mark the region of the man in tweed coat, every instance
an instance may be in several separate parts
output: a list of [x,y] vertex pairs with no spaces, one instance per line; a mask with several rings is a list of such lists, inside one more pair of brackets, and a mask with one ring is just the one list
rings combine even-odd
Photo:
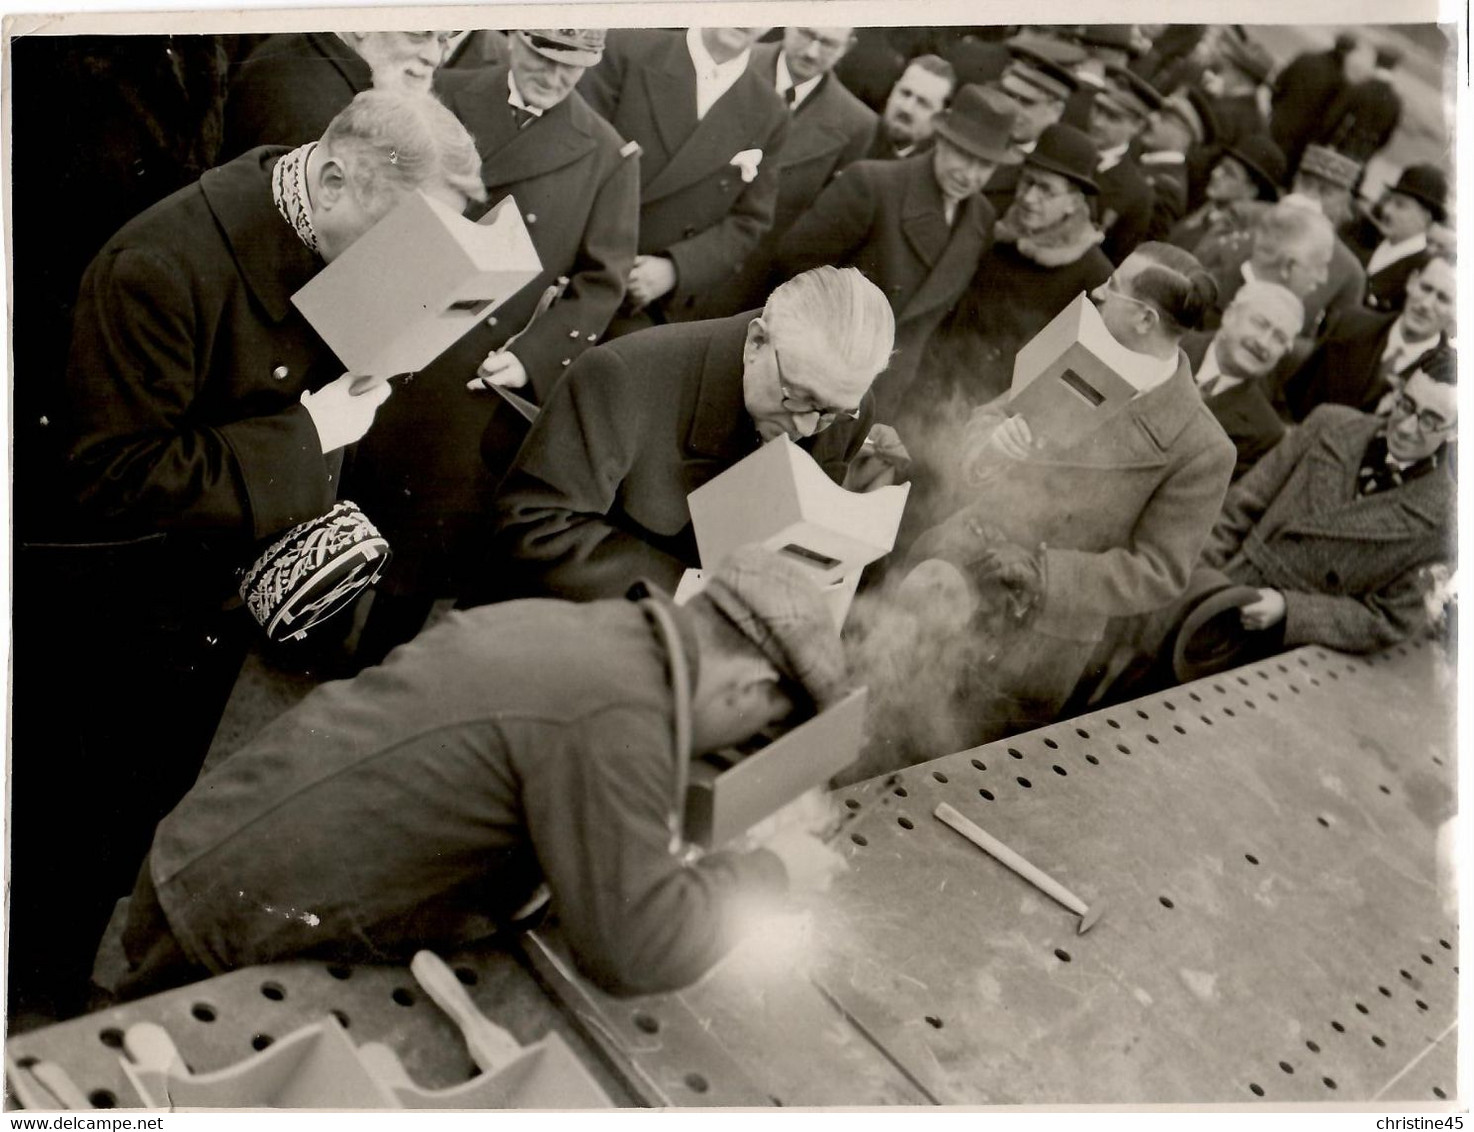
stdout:
[[1260,587],[1260,599],[1240,612],[1246,631],[1276,634],[1286,648],[1315,643],[1351,652],[1371,652],[1406,639],[1425,623],[1424,600],[1432,564],[1451,560],[1455,490],[1450,457],[1456,423],[1455,354],[1443,349],[1430,357],[1409,377],[1386,420],[1340,405],[1322,405],[1231,489],[1204,553],[1204,562],[1240,584]]

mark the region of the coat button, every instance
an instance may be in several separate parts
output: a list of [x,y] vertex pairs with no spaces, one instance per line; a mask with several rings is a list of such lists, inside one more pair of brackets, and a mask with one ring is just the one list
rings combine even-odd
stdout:
[[587,341],[591,343],[597,341],[597,334],[591,332],[587,337]]
[[494,327],[498,324],[498,320],[497,316],[493,315],[486,318],[486,325],[489,327]]
[[44,415],[40,417],[38,422],[40,426],[44,428],[50,425],[49,417]]
[[684,229],[683,237],[688,239],[697,235],[697,229],[693,226],[689,226]]
[[272,371],[272,376],[275,381],[283,381],[287,379],[289,375],[289,368],[284,365],[278,365]]
[[537,217],[535,213],[530,212],[525,215],[525,219],[528,224],[533,224],[537,222]]
[[561,366],[566,367],[571,364],[571,358],[566,358],[561,360]]
[[570,331],[569,338],[576,340],[579,338],[579,332],[575,329]]

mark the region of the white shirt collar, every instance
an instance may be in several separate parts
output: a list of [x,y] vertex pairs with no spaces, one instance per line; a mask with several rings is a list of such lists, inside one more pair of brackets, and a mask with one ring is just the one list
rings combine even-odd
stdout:
[[1424,250],[1427,246],[1426,233],[1419,233],[1400,242],[1392,243],[1384,239],[1377,247],[1368,261],[1366,268],[1367,276],[1373,275],[1394,263]]
[[817,88],[824,77],[822,73],[800,83],[795,83],[787,66],[785,57],[780,49],[777,56],[776,79],[775,88],[781,97],[791,86],[795,92],[793,105],[796,110]]
[[1203,359],[1195,376],[1195,380],[1200,390],[1217,377],[1219,383],[1214,391],[1215,395],[1242,383],[1243,379],[1231,375],[1222,370],[1218,354],[1219,334],[1215,334],[1204,353]]
[[542,109],[529,104],[523,99],[517,86],[513,72],[509,69],[508,73],[509,103],[513,107],[527,111],[535,117],[541,117],[543,113]]
[[1014,148],[1020,153],[1024,155],[1031,154],[1036,148],[1039,140],[1035,139],[1030,141],[1014,143]]
[[689,28],[686,37],[687,48],[695,71],[696,81],[697,118],[702,119],[710,109],[741,77],[747,68],[750,57],[750,49],[746,49],[733,59],[719,64],[712,57],[702,41],[700,28]]
[[1382,354],[1383,361],[1395,358],[1399,361],[1396,368],[1400,369],[1420,357],[1439,343],[1439,337],[1437,333],[1419,340],[1410,340],[1404,336],[1404,316],[1399,315],[1390,328],[1387,345]]
[[1124,157],[1128,147],[1128,142],[1099,152],[1099,160],[1096,172],[1106,172],[1118,165]]
[[1148,153],[1143,153],[1139,159],[1140,164],[1149,166],[1166,165],[1185,165],[1185,154],[1175,151],[1156,151]]

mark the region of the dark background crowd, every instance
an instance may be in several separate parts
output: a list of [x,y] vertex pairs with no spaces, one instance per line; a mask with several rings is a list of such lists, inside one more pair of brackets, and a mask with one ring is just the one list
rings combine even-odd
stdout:
[[[886,296],[895,322],[894,353],[861,402],[813,397],[796,413],[815,417],[813,454],[840,480],[868,434],[914,481],[904,542],[945,514],[954,436],[945,426],[1008,392],[1015,354],[1081,292],[1156,309],[1158,327],[1107,317],[1117,339],[1185,358],[1197,394],[1232,446],[1233,488],[1205,556],[1214,580],[1279,596],[1239,599],[1245,630],[1272,630],[1277,648],[1313,641],[1362,652],[1388,645],[1423,625],[1430,563],[1449,563],[1446,478],[1455,421],[1434,386],[1453,385],[1454,255],[1445,64],[1453,43],[1440,28],[1090,25],[501,32],[497,31],[30,37],[11,41],[15,493],[11,1009],[61,1017],[82,1007],[87,965],[114,898],[128,892],[155,825],[194,780],[256,631],[218,592],[218,549],[159,498],[214,478],[228,496],[243,473],[209,448],[175,450],[137,486],[151,431],[218,413],[218,388],[164,389],[146,372],[117,387],[100,384],[72,332],[108,301],[96,256],[138,214],[258,147],[305,147],[362,91],[403,83],[432,91],[477,141],[484,189],[468,216],[513,197],[543,260],[542,275],[400,392],[344,448],[343,485],[396,547],[371,601],[311,642],[266,649],[268,665],[307,685],[371,665],[422,628],[436,602],[619,595],[628,581],[612,535],[548,518],[593,511],[641,548],[643,573],[671,584],[693,560],[683,481],[600,499],[594,482],[636,434],[633,422],[567,460],[588,431],[559,425],[664,413],[605,373],[626,335],[722,322],[709,338],[733,354],[765,348],[743,333],[776,286],[823,265],[855,267]],[[1299,585],[1255,555],[1278,530],[1335,504],[1303,495],[1301,463],[1326,450],[1366,496],[1390,493],[1362,565],[1307,552]],[[1044,559],[1016,535],[986,553],[1013,596],[1045,600]],[[120,314],[89,341],[104,354],[131,333],[161,364],[190,365],[179,343]],[[262,387],[238,396],[272,413],[317,383],[261,354]],[[1125,668],[1161,669],[1164,625],[1142,626],[1134,658],[1096,658],[1128,687]],[[546,410],[534,437],[491,387],[510,388]],[[191,349],[216,330],[195,325],[210,300],[195,293],[177,316]],[[731,454],[698,403],[680,423],[711,440],[710,461]],[[1056,713],[1083,702],[1075,673],[1039,701]],[[1134,284],[1144,272],[1193,277],[1192,295]],[[1085,663],[1095,639],[1062,639]],[[707,340],[670,338],[670,349],[708,350]],[[547,286],[561,287],[552,308],[532,314]]]

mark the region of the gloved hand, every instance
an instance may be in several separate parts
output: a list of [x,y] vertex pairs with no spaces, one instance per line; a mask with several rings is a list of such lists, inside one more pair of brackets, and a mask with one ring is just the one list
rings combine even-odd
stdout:
[[1013,615],[1020,617],[1043,602],[1045,587],[1044,550],[1042,546],[1034,552],[1011,542],[1001,541],[985,549],[973,563],[974,575],[979,582],[995,582],[1006,587],[1013,602]]
[[[361,439],[372,425],[377,409],[389,396],[392,390],[388,380],[364,382],[362,375],[345,374],[315,392],[304,390],[300,399],[310,416],[318,435],[322,452],[327,454]],[[360,387],[357,392],[352,388],[356,382]]]
[[489,353],[477,369],[477,377],[467,384],[467,388],[473,390],[486,388],[493,385],[514,389],[524,387],[528,382],[528,376],[522,363],[515,353],[505,350],[497,350]]
[[1260,588],[1259,599],[1242,607],[1240,611],[1241,624],[1245,629],[1255,631],[1268,629],[1279,623],[1286,616],[1286,602],[1282,593],[1276,590]]
[[674,290],[678,281],[678,274],[674,263],[671,259],[659,256],[637,255],[627,278],[627,291],[631,307],[637,311]]
[[906,481],[912,458],[895,429],[888,425],[877,423],[872,425],[864,444],[848,467],[843,485],[847,490],[863,492]]
[[1032,433],[1022,417],[997,418],[997,410],[986,407],[977,412],[964,428],[960,446],[960,466],[965,480],[975,487],[1000,472],[1008,460],[1017,461],[1028,459],[1034,450]]
[[788,876],[791,892],[822,892],[828,888],[834,876],[847,867],[844,857],[836,850],[823,842],[814,834],[801,829],[791,828],[779,831],[762,846],[774,853],[782,861]]

